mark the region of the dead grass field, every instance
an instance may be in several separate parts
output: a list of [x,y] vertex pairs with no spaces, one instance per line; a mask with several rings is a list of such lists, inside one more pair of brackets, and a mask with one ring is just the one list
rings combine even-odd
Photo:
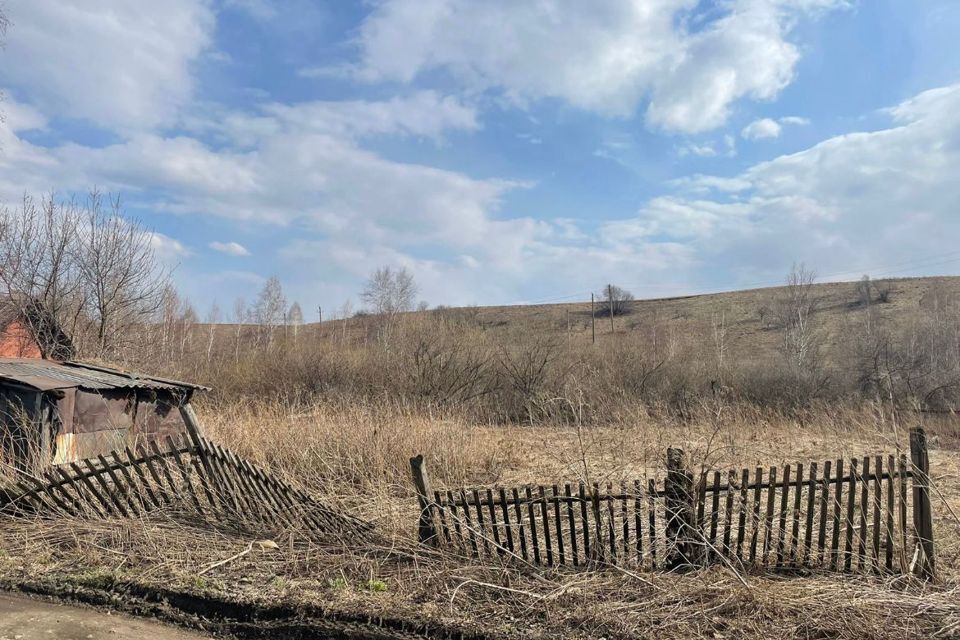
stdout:
[[307,411],[266,404],[231,409],[208,407],[200,414],[210,435],[255,461],[303,483],[319,495],[377,523],[389,542],[378,546],[317,547],[288,532],[275,551],[260,551],[201,575],[203,569],[242,550],[253,538],[228,531],[210,532],[161,515],[148,521],[58,522],[4,522],[0,546],[0,579],[7,583],[53,580],[80,588],[100,587],[121,592],[131,584],[149,584],[258,604],[289,604],[453,625],[491,637],[540,638],[656,637],[861,638],[954,637],[960,634],[960,434],[954,421],[929,422],[940,581],[925,586],[907,579],[813,575],[784,577],[743,574],[717,567],[686,575],[636,574],[618,568],[591,574],[558,569],[544,572],[436,555],[414,544],[416,505],[408,475],[409,456],[426,453],[435,485],[486,484],[631,477],[660,468],[666,446],[684,446],[695,463],[723,469],[730,465],[775,464],[890,451],[906,443],[905,424],[895,426],[881,412],[821,410],[792,419],[746,407],[724,406],[685,423],[648,415],[641,407],[618,423],[599,427],[510,427],[471,425],[454,418],[438,419],[387,406],[318,406]]

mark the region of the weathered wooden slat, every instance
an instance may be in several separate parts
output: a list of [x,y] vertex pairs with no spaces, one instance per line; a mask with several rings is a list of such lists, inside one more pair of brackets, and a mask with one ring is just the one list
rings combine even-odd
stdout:
[[769,471],[770,484],[767,489],[767,498],[765,518],[765,525],[763,543],[763,565],[766,566],[769,562],[769,556],[771,549],[773,528],[774,526],[774,510],[776,490],[777,467],[773,466]]
[[748,501],[749,469],[743,469],[741,473],[741,484],[739,496],[738,519],[735,557],[741,564],[744,561],[743,548],[746,532],[746,523],[748,508]]
[[115,467],[119,475],[122,480],[118,481],[131,506],[134,513],[144,513],[149,510],[149,506],[144,502],[141,496],[142,491],[135,482],[129,471],[128,466],[119,456],[117,451],[113,451],[110,455],[114,462],[108,464]]
[[858,570],[862,572],[867,570],[867,553],[868,527],[867,515],[869,512],[870,464],[870,460],[869,456],[864,456],[862,464],[860,482],[861,490],[859,514],[859,531],[857,551],[857,564]]
[[[102,469],[109,478],[112,484],[110,491],[111,495],[115,497],[118,503],[123,505],[122,509],[124,517],[130,514],[138,515],[139,513],[135,503],[130,497],[127,487],[121,480],[113,468],[103,455],[98,455],[97,459],[100,463]],[[103,477],[104,473],[102,471],[98,477]]]
[[720,493],[718,489],[720,485],[720,471],[714,471],[713,476],[713,483],[714,490],[712,496],[712,501],[710,519],[710,525],[707,549],[706,550],[706,556],[708,563],[717,556],[716,542],[719,520],[719,507]]
[[554,558],[550,522],[549,509],[545,489],[542,485],[538,487],[539,497],[539,501],[541,509],[541,520],[543,535],[544,549],[548,567],[554,566]]
[[146,496],[153,508],[158,509],[162,508],[162,504],[153,490],[151,483],[144,471],[141,463],[138,462],[134,453],[129,447],[125,447],[124,454],[126,458],[126,462],[140,480],[140,484],[143,488],[143,492]]
[[[241,516],[245,510],[250,508],[244,499],[243,493],[240,489],[230,467],[221,451],[217,446],[207,442],[203,442],[197,456],[200,463],[195,466],[199,469],[205,467],[211,470],[211,477],[215,477],[218,482],[219,495],[220,499],[217,503],[205,488],[204,492],[214,509],[220,508],[237,516]],[[205,487],[210,483],[201,483]]]
[[567,509],[567,516],[570,539],[570,552],[573,566],[579,567],[577,531],[575,514],[572,501],[572,490],[569,483],[565,483],[564,490],[564,494],[567,499],[566,505]]
[[190,470],[183,460],[173,440],[168,435],[167,439],[168,447],[173,452],[173,458],[180,473],[185,487],[198,513],[204,516],[204,512],[190,477]]
[[[156,484],[158,497],[161,499],[164,505],[169,505],[172,501],[171,493],[168,493],[164,485],[161,474],[157,470],[157,466],[163,465],[163,457],[155,454],[153,455],[147,455],[143,456],[145,467]],[[175,494],[175,488],[170,484],[170,491]],[[158,450],[154,441],[153,446],[154,451]]]
[[109,499],[114,508],[116,513],[119,513],[123,517],[129,517],[129,514],[123,505],[97,468],[93,464],[91,460],[87,459],[83,462],[90,474],[91,479],[96,481],[105,497]]
[[909,570],[909,559],[912,554],[908,551],[908,547],[910,538],[910,531],[907,525],[907,490],[906,475],[907,463],[905,454],[901,454],[899,459],[898,470],[899,474],[898,478],[899,494],[899,527],[901,538],[900,571],[905,575]]
[[478,536],[482,539],[482,544],[485,554],[490,555],[490,544],[489,537],[486,532],[484,512],[480,499],[479,492],[477,489],[473,489],[473,495],[475,504],[477,519],[477,526]]
[[702,469],[700,475],[699,481],[696,488],[697,494],[697,510],[696,514],[697,538],[697,542],[704,547],[700,550],[699,557],[708,560],[708,549],[706,549],[706,533],[707,529],[706,525],[705,514],[707,475],[706,471]]
[[802,557],[798,563],[802,566],[807,566],[810,562],[814,523],[814,518],[816,505],[817,481],[817,462],[811,462],[809,470],[809,476],[807,484],[807,507],[805,528]]
[[467,546],[466,539],[465,539],[457,506],[452,491],[448,490],[447,493],[447,506],[451,514],[451,520],[453,524],[457,540],[457,546],[463,550],[466,550]]
[[442,498],[439,490],[434,490],[434,500],[437,505],[437,509],[441,530],[441,534],[446,544],[450,544],[453,542],[451,536],[449,527],[446,516],[446,506]]
[[787,513],[789,502],[789,495],[791,472],[791,465],[787,464],[784,469],[783,474],[783,485],[780,498],[777,538],[776,566],[780,568],[783,564],[785,551],[787,519]]
[[762,467],[756,467],[756,483],[753,489],[753,499],[752,528],[749,559],[750,564],[755,562],[759,536],[761,525],[760,515],[762,491],[760,484],[763,477],[763,471]]
[[604,559],[604,540],[602,524],[602,515],[600,505],[600,495],[599,483],[594,482],[591,497],[592,510],[594,521],[594,556],[592,560],[600,562]]
[[613,488],[612,483],[607,483],[607,493],[606,500],[608,516],[607,529],[608,529],[609,547],[610,554],[609,559],[610,564],[617,564],[617,547],[615,531],[615,521]]
[[[726,492],[724,515],[723,540],[723,552],[726,558],[732,558],[731,536],[732,534],[733,520],[734,491],[731,489]],[[728,473],[728,484],[733,487],[736,481],[736,472],[731,469]]]
[[630,553],[630,523],[628,515],[627,489],[626,482],[621,480],[621,513],[622,537],[621,535],[623,561],[625,562],[629,559]]
[[895,469],[894,455],[888,455],[888,467],[891,474],[887,479],[886,485],[887,489],[887,498],[885,542],[885,565],[888,572],[893,572],[894,546],[895,535],[894,524],[895,500],[896,494],[892,474]]
[[[834,571],[837,570],[839,562],[840,536],[843,506],[842,499],[843,493],[843,483],[838,481],[835,485],[833,527],[831,541],[830,564],[830,569]],[[836,466],[836,477],[843,477],[843,467],[844,463],[843,459],[838,459]]]
[[580,481],[578,493],[580,501],[581,523],[583,537],[584,563],[586,564],[591,561],[590,528],[588,516],[588,508],[587,503],[586,488],[584,483]]
[[84,511],[83,507],[78,497],[72,494],[67,490],[65,485],[59,483],[54,473],[50,470],[46,470],[42,474],[46,481],[44,484],[51,496],[58,496],[63,503],[62,507],[65,513],[72,516],[76,516],[83,515]]
[[486,491],[487,504],[489,511],[491,532],[493,536],[493,540],[497,553],[502,556],[504,553],[504,549],[497,521],[497,511],[492,490],[489,487]]
[[847,507],[846,515],[845,519],[846,523],[844,549],[844,571],[851,572],[853,556],[853,545],[855,525],[855,514],[857,494],[857,482],[858,462],[855,458],[850,461],[850,478],[848,486]]
[[802,483],[804,466],[801,462],[796,465],[796,481],[793,506],[792,519],[792,526],[790,548],[790,564],[796,567],[797,561],[797,553],[799,544],[803,485]]
[[635,547],[636,560],[638,564],[642,564],[643,560],[643,537],[642,514],[642,506],[643,502],[642,495],[642,486],[640,480],[634,480],[634,490],[635,494],[633,507],[634,511]]
[[881,569],[880,554],[880,535],[882,515],[882,486],[881,475],[883,471],[883,457],[878,454],[875,458],[875,470],[873,488],[873,511],[872,534],[872,565],[874,573],[880,573]]
[[824,462],[823,475],[821,486],[820,511],[818,538],[817,565],[822,566],[827,559],[827,547],[826,528],[828,520],[828,511],[830,487],[829,480],[831,472],[832,461],[828,460]]
[[517,488],[513,488],[512,491],[513,503],[515,510],[517,529],[517,534],[519,539],[523,560],[529,561],[527,540],[526,538],[520,499]]
[[654,479],[649,479],[648,484],[648,528],[649,546],[651,561],[651,567],[657,569],[657,547],[656,543],[657,539],[656,524],[656,485]]
[[67,485],[71,487],[82,505],[94,512],[97,517],[106,517],[110,510],[101,509],[99,497],[94,490],[86,488],[82,480],[78,480],[74,474],[69,474],[63,466],[54,467],[56,472]]
[[541,564],[541,549],[537,526],[531,486],[527,485],[525,488],[525,495],[527,507],[527,511],[531,544],[533,552],[534,564]]
[[560,566],[566,564],[566,559],[564,539],[564,534],[562,524],[561,508],[560,493],[557,485],[552,485],[553,506],[555,525],[555,532]]
[[467,499],[465,490],[460,490],[459,495],[461,503],[463,519],[463,526],[468,535],[471,550],[474,557],[479,556],[479,552],[476,534],[469,506],[467,503]]
[[276,506],[269,496],[256,474],[252,472],[248,465],[230,450],[221,450],[234,470],[241,483],[245,495],[249,498],[260,518],[274,526],[280,526],[283,522],[283,514],[277,510]]
[[513,527],[510,520],[509,506],[505,489],[501,487],[498,492],[500,500],[506,538],[507,544],[507,548],[512,554],[516,553],[514,545]]

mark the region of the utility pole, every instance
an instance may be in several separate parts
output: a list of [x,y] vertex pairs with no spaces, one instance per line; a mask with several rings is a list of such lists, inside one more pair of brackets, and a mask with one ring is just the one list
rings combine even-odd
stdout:
[[322,306],[318,306],[318,323],[322,324]]
[[613,294],[613,288],[611,284],[608,284],[607,291],[608,289],[608,300],[610,320],[611,332],[612,334],[614,331],[614,317]]
[[596,343],[595,318],[595,297],[593,293],[591,293],[591,324],[592,340],[592,344]]

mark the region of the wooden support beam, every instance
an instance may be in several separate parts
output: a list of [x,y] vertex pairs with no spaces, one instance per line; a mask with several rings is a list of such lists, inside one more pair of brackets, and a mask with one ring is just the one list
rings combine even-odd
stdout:
[[933,579],[935,575],[935,552],[932,513],[929,482],[929,461],[927,441],[925,431],[919,427],[910,430],[911,461],[913,468],[913,522],[915,539],[920,551],[913,573],[925,579]]

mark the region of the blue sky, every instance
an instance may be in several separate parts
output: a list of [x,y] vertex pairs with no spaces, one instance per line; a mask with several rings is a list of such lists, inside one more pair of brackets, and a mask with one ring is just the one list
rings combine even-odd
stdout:
[[417,0],[335,1],[195,0],[137,3],[120,0],[6,0],[11,23],[1,55],[0,202],[13,208],[24,194],[81,193],[93,187],[120,194],[127,210],[152,229],[158,254],[173,267],[177,284],[201,311],[213,301],[228,309],[238,295],[252,300],[267,277],[277,274],[291,299],[330,311],[356,297],[367,274],[379,265],[407,266],[430,304],[497,304],[584,299],[610,281],[646,297],[775,284],[795,262],[804,261],[828,279],[955,273],[960,265],[960,184],[955,175],[960,162],[960,4],[954,0],[542,0],[517,1]]

